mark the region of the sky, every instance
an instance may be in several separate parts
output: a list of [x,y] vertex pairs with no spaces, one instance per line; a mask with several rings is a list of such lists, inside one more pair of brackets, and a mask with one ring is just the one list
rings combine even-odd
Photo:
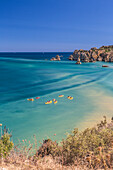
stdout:
[[76,49],[89,49],[92,47],[99,47],[103,45],[113,45],[113,0],[0,0],[0,52],[72,52]]

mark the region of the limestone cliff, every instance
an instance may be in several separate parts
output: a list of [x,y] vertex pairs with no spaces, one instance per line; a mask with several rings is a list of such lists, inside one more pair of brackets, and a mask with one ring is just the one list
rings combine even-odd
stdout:
[[95,47],[94,47],[89,50],[85,50],[81,49],[79,50],[75,50],[72,55],[69,56],[69,60],[79,61],[84,62],[89,62],[102,61],[109,62],[113,62],[113,45],[108,45],[110,46],[103,46],[98,49]]

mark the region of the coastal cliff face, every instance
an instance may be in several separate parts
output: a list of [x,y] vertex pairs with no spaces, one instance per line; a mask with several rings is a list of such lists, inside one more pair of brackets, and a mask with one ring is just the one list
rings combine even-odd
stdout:
[[95,47],[94,47],[89,50],[85,50],[81,49],[79,50],[75,50],[72,55],[69,56],[69,60],[73,60],[78,62],[82,61],[80,62],[91,62],[100,61],[109,62],[113,62],[113,45],[109,45],[111,46],[103,46],[98,49]]

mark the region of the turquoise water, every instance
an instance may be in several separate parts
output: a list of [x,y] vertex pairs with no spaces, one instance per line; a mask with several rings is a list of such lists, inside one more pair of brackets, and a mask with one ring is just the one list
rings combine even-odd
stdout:
[[[110,66],[107,68],[102,68],[102,62],[92,63],[88,63],[80,65],[75,65],[75,62],[67,60],[67,53],[65,56],[63,61],[56,61],[42,60],[37,59],[26,58],[13,57],[1,56],[0,59],[0,123],[7,126],[12,132],[14,142],[18,142],[18,139],[23,140],[23,139],[32,140],[34,133],[36,136],[38,141],[42,141],[43,138],[51,138],[58,141],[65,137],[65,133],[71,131],[74,127],[78,127],[81,130],[86,127],[90,127],[94,125],[102,119],[103,115],[105,115],[110,119],[113,115],[113,63],[106,63]],[[45,105],[44,103],[49,100],[53,99],[54,98],[59,102],[55,105],[56,104]],[[27,100],[27,98],[31,98],[40,97],[40,99],[32,102]],[[75,98],[72,100],[68,100],[66,96],[72,96]],[[62,99],[57,96],[61,94],[65,95]]]

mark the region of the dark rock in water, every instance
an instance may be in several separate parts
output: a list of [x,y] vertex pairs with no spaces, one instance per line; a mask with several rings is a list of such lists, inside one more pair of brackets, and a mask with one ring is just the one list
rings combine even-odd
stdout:
[[102,67],[110,67],[107,65],[102,65]]

